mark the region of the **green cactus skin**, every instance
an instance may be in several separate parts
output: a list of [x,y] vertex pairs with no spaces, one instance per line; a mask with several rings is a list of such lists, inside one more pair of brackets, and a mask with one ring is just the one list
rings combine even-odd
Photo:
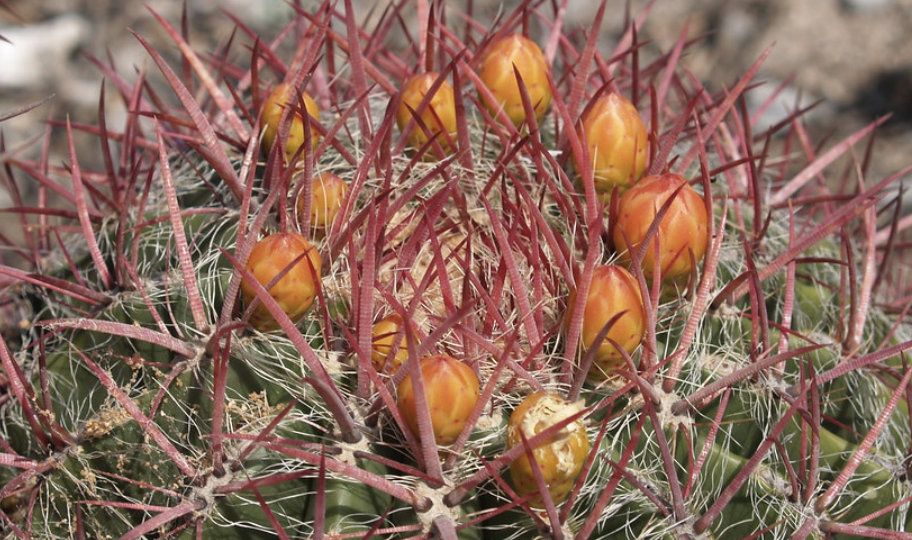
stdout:
[[[361,484],[347,481],[337,478],[325,478],[325,500],[324,531],[329,534],[358,533],[366,533],[373,528],[384,528],[390,523],[377,523],[378,519],[389,512],[393,505],[393,499],[387,494]],[[386,467],[378,463],[363,459],[359,462],[363,469],[382,475],[387,473]],[[307,517],[308,521],[313,522],[315,518],[317,501],[315,496],[309,498]]]

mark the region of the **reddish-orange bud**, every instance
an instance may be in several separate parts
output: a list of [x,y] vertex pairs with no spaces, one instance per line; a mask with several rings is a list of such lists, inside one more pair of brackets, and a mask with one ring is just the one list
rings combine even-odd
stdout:
[[[448,355],[432,355],[422,359],[419,366],[421,373],[433,431],[437,444],[446,445],[453,443],[462,431],[480,396],[480,384],[473,370],[466,364]],[[419,435],[416,401],[411,374],[399,384],[397,391],[398,407],[408,427],[415,436]]]
[[683,177],[675,174],[667,173],[645,178],[625,193],[620,200],[618,217],[613,236],[615,247],[629,260],[631,256],[628,243],[636,250],[642,242],[658,212],[669,198],[680,188],[659,225],[656,236],[646,249],[642,265],[644,273],[651,276],[656,265],[655,251],[656,241],[659,245],[658,261],[663,279],[674,279],[689,276],[704,256],[708,240],[708,215],[702,196],[689,186]]
[[[263,141],[267,152],[271,149],[278,136],[281,118],[287,106],[293,106],[284,152],[286,161],[290,162],[301,146],[305,144],[304,120],[300,113],[300,105],[292,94],[290,86],[286,84],[278,84],[263,103],[262,123],[266,126]],[[319,118],[319,109],[316,103],[308,93],[302,91],[301,98],[304,104],[304,108],[314,122]],[[312,148],[316,149],[319,139],[319,134],[314,128],[310,132]],[[303,150],[298,155],[298,159],[303,158]]]
[[[346,195],[348,187],[346,183],[335,174],[326,172],[314,177],[311,188],[310,226],[315,229],[328,229],[341,208]],[[300,190],[297,197],[296,206],[298,223],[303,227],[305,206],[304,191]]]
[[[321,270],[321,257],[315,248],[301,235],[294,233],[276,233],[261,239],[252,250],[246,266],[260,284],[267,288],[269,293],[278,303],[282,309],[293,321],[301,317],[311,305],[317,293]],[[251,322],[254,326],[262,330],[274,329],[278,325],[267,309],[260,303],[252,315]],[[245,281],[240,285],[246,303],[252,302],[256,296],[252,286]],[[271,288],[267,285],[289,266],[289,270]]]
[[[532,453],[553,501],[558,504],[567,497],[581,471],[590,447],[588,436],[582,419],[577,419],[558,430],[553,435],[534,447]],[[539,392],[526,397],[512,413],[508,427],[508,448],[523,444],[521,433],[528,439],[581,411],[583,406],[581,402],[572,403],[554,394]],[[524,453],[510,465],[510,476],[516,492],[521,496],[530,495],[530,503],[540,507],[543,503],[528,454]]]
[[[438,73],[431,72],[412,76],[404,85],[401,92],[401,101],[397,110],[396,120],[400,130],[404,129],[416,115],[426,127],[426,131],[417,121],[408,138],[409,145],[416,148],[421,147],[437,134],[436,141],[446,153],[450,153],[452,149],[447,139],[448,135],[454,141],[457,127],[456,120],[454,89],[447,81],[443,80],[423,110],[418,115],[420,104],[438,78]],[[437,155],[433,149],[429,149],[430,156]]]
[[538,120],[542,118],[550,105],[552,97],[548,79],[549,67],[541,50],[535,42],[519,34],[514,34],[494,41],[486,49],[480,63],[479,76],[497,100],[499,106],[492,107],[480,95],[480,98],[494,115],[501,107],[514,125],[518,126],[524,122],[526,117],[519,85],[514,72],[514,65],[519,72]]
[[[408,343],[405,335],[402,317],[397,314],[393,314],[382,319],[373,325],[372,332],[372,345],[371,358],[376,371],[383,373],[395,373],[404,364],[408,357]],[[398,347],[392,357],[389,357],[393,347],[398,338]]]
[[[593,274],[584,309],[581,339],[583,351],[591,348],[604,327],[615,317],[619,317],[612,325],[595,353],[594,362],[588,374],[589,379],[596,381],[606,380],[616,369],[624,367],[623,355],[611,342],[616,342],[627,354],[632,354],[642,341],[646,324],[645,310],[638,283],[632,274],[623,267],[615,265],[603,265],[595,268]],[[565,321],[569,321],[575,301],[575,293],[572,293],[568,305]]]
[[[607,202],[615,186],[622,192],[636,182],[643,175],[647,163],[648,141],[646,128],[633,104],[617,93],[612,93],[598,99],[588,110],[582,119],[582,134],[588,150],[589,159],[592,164],[595,190]],[[577,171],[582,170],[577,163]]]

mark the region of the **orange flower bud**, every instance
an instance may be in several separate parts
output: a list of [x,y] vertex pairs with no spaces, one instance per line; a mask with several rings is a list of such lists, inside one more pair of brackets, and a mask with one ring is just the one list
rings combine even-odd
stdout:
[[[417,122],[408,138],[409,145],[416,148],[423,146],[438,133],[442,133],[435,139],[444,151],[448,153],[452,151],[448,142],[446,133],[455,140],[456,124],[456,118],[454,88],[444,79],[423,110],[417,115],[426,126],[427,132]],[[438,77],[438,73],[430,72],[412,76],[404,85],[401,92],[401,100],[397,112],[396,120],[400,130],[404,129],[415,116],[424,97],[431,88]],[[434,150],[430,149],[429,154],[434,155]]]
[[[567,497],[581,471],[590,447],[588,436],[582,419],[577,419],[556,432],[550,437],[534,447],[532,452],[553,501],[558,504]],[[583,406],[581,402],[572,403],[554,394],[538,392],[525,398],[511,415],[508,427],[508,448],[523,444],[520,432],[529,439],[565,419],[581,411]],[[520,495],[532,495],[530,503],[540,507],[543,503],[528,454],[524,454],[511,463],[510,476],[516,492]]]
[[[270,294],[278,303],[282,309],[293,321],[301,317],[311,305],[317,293],[317,283],[320,278],[321,266],[321,257],[315,248],[301,235],[294,233],[276,233],[261,239],[252,250],[246,266],[260,284],[267,288]],[[251,322],[257,328],[263,330],[276,329],[278,325],[266,308],[260,303],[252,315]],[[245,281],[240,285],[245,301],[249,304],[256,296],[253,287]],[[269,289],[268,284],[299,257],[301,258]]]
[[[598,381],[605,380],[614,370],[624,367],[623,356],[610,341],[615,342],[628,353],[632,353],[641,343],[645,330],[645,310],[638,283],[632,274],[623,267],[615,265],[603,265],[595,268],[593,274],[584,309],[581,338],[583,350],[587,350],[591,348],[605,325],[615,317],[623,313],[613,324],[595,353],[594,363],[588,375],[591,380]],[[569,323],[575,299],[575,291],[569,300],[565,321]]]
[[[543,53],[536,43],[521,35],[515,34],[494,41],[487,47],[480,63],[479,76],[494,96],[514,125],[519,126],[526,119],[519,85],[514,72],[514,65],[519,72],[527,91],[537,119],[541,119],[549,107],[552,97],[548,79],[549,67]],[[486,104],[492,115],[497,113],[498,107],[492,107],[481,98]]]
[[[438,445],[447,445],[453,443],[462,431],[480,396],[480,384],[473,370],[466,364],[448,355],[432,355],[422,359],[419,366],[421,373],[435,439]],[[399,409],[408,427],[415,436],[419,435],[416,401],[411,374],[399,384],[397,391]]]
[[[341,208],[348,189],[347,183],[333,173],[323,173],[313,178],[311,189],[310,226],[315,229],[328,229]],[[303,228],[305,206],[304,191],[300,189],[296,202],[297,215],[299,224]]]
[[[263,103],[263,116],[262,121],[266,128],[263,139],[264,146],[267,152],[271,149],[278,135],[280,122],[286,106],[295,106],[290,121],[287,138],[284,150],[286,161],[290,162],[299,149],[305,142],[304,120],[300,113],[300,107],[288,84],[278,84]],[[301,97],[305,109],[313,122],[319,118],[319,109],[316,103],[308,93],[302,92]],[[312,149],[316,149],[319,139],[319,133],[314,129],[310,129]],[[299,159],[303,158],[303,150],[299,155]]]
[[[615,185],[622,192],[636,182],[643,174],[646,168],[648,145],[647,132],[637,110],[630,101],[614,92],[598,99],[589,109],[583,117],[582,124],[583,141],[587,145],[589,157],[593,167],[595,190],[607,202]],[[582,170],[577,163],[577,171]]]
[[[375,323],[372,329],[372,344],[371,359],[376,370],[381,373],[394,373],[404,364],[408,357],[407,339],[404,332],[402,317],[397,314],[393,314]],[[398,336],[398,347],[394,355],[386,361]]]
[[685,277],[694,272],[694,264],[702,261],[708,241],[708,217],[703,198],[678,175],[668,173],[645,178],[625,193],[620,199],[618,216],[613,236],[615,246],[629,260],[631,256],[625,238],[636,248],[641,244],[657,213],[677,189],[683,185],[660,222],[656,236],[646,249],[643,264],[644,273],[651,276],[655,267],[655,241],[659,243],[659,262],[663,280]]

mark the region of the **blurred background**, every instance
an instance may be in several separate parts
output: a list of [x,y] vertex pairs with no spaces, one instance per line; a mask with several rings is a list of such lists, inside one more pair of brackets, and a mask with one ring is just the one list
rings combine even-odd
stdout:
[[[753,93],[755,107],[775,87],[784,83],[788,87],[763,123],[772,123],[797,103],[808,104],[821,98],[825,101],[806,117],[814,140],[834,141],[885,113],[894,112],[893,118],[880,133],[872,173],[881,177],[912,161],[912,0],[657,0],[639,37],[650,42],[645,51],[653,54],[670,50],[686,24],[690,37],[703,37],[684,57],[683,64],[715,91],[734,82],[769,45],[774,47],[758,78],[767,84]],[[103,58],[110,54],[121,73],[130,74],[142,65],[153,76],[160,75],[129,29],[144,35],[173,61],[178,53],[145,8],[146,4],[177,25],[180,21],[182,2],[175,0],[1,0],[0,33],[8,42],[0,42],[0,115],[52,94],[56,96],[42,107],[1,124],[7,151],[35,151],[45,119],[70,117],[75,121],[96,122],[101,74],[84,58],[86,53]],[[223,11],[232,12],[264,36],[273,36],[291,10],[286,0],[187,0],[192,42],[198,50],[213,51],[230,37],[233,25]],[[609,0],[601,46],[610,52],[622,29],[626,0]],[[589,26],[598,7],[597,0],[571,0],[567,14],[566,27]],[[482,20],[495,17],[502,2],[474,0],[475,15]],[[126,110],[111,92],[107,104],[110,125],[119,125]],[[380,9],[390,0],[356,0],[361,17],[369,16],[370,8]],[[54,164],[64,161],[65,139],[56,136],[51,150]],[[100,160],[96,143],[79,151],[82,160]],[[454,11],[462,9],[466,0],[450,2]],[[10,204],[0,189],[0,208]],[[647,3],[634,0],[634,12]],[[0,232],[6,228],[0,216]],[[308,0],[298,0],[307,8]]]

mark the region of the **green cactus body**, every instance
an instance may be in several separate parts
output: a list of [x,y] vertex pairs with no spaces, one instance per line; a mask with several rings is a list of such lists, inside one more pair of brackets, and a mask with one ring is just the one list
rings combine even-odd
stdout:
[[[329,477],[325,478],[324,502],[325,507],[324,522],[324,531],[329,534],[366,533],[372,529],[381,529],[388,526],[389,521],[378,523],[378,519],[389,512],[392,508],[393,500],[389,495],[360,483],[348,481],[342,478]],[[383,475],[387,473],[387,468],[376,462],[362,459],[357,461],[361,468],[373,473]],[[317,499],[311,495],[307,509],[307,518],[310,523],[315,520]]]

